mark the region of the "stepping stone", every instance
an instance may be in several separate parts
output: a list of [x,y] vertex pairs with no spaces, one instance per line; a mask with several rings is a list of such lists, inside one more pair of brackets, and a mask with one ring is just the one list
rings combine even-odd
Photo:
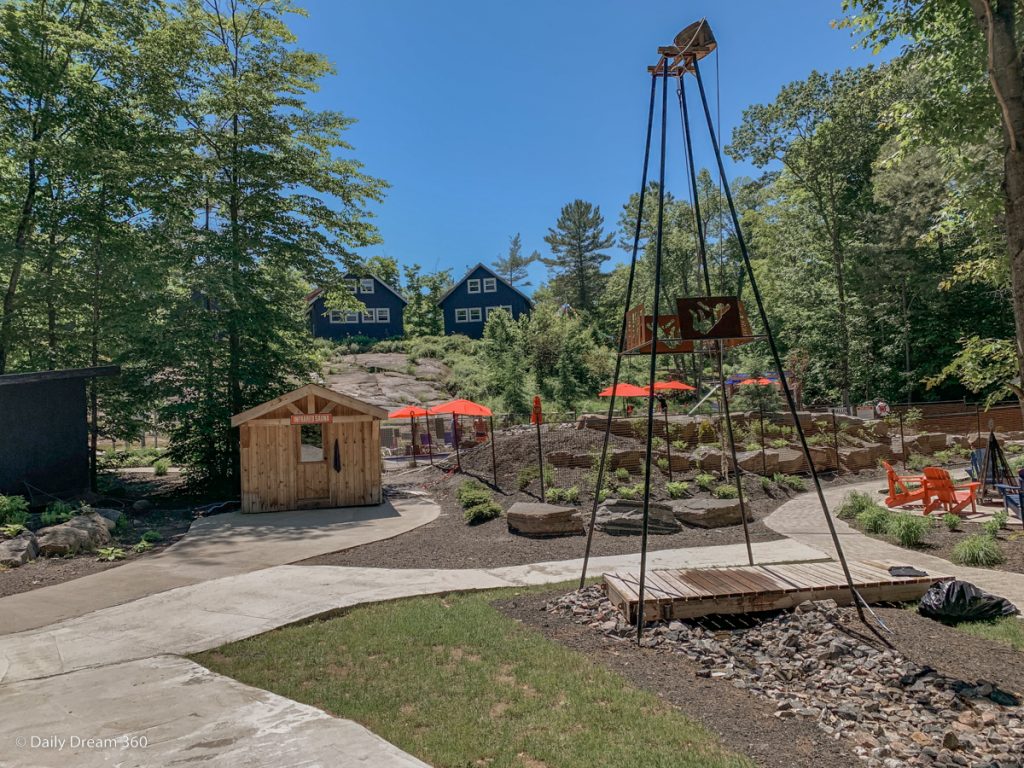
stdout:
[[583,521],[575,508],[542,503],[516,502],[507,510],[506,517],[509,531],[517,534],[529,536],[545,536],[578,535],[584,533]]
[[[611,535],[641,535],[643,520],[643,501],[608,499],[598,508],[595,524],[596,529]],[[682,526],[676,519],[671,506],[664,503],[651,501],[649,507],[648,533],[653,534],[672,534],[682,530]]]

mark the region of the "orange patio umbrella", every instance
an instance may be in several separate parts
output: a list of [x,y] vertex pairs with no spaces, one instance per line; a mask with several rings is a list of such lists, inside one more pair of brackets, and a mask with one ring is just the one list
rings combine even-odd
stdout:
[[[456,399],[434,406],[429,410],[429,414],[451,414],[453,418],[453,441],[455,445],[458,469],[461,473],[461,455],[459,445],[458,427],[457,416],[493,417],[492,411],[485,406],[466,399]],[[493,452],[493,419],[491,425],[492,461],[494,461]]]
[[613,387],[609,386],[597,394],[600,397],[609,397],[613,396],[620,397],[646,397],[649,389],[628,383],[619,383]]
[[754,378],[748,378],[740,381],[737,385],[751,385],[766,386],[775,384],[775,381],[772,380],[765,377],[758,377]]
[[654,387],[654,391],[696,391],[696,388],[684,382],[674,381],[668,381],[664,382],[655,382]]

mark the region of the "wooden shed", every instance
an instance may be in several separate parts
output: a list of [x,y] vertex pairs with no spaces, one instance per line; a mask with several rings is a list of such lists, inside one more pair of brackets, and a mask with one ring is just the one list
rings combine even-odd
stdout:
[[378,407],[314,384],[309,384],[232,417],[232,425],[240,429],[241,506],[243,513],[380,504],[382,500],[382,465],[380,451],[380,424],[388,412]]

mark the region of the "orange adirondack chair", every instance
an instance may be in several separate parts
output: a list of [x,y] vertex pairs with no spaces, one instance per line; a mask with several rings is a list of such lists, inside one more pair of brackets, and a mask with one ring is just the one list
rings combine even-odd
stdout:
[[969,504],[973,513],[977,512],[975,500],[977,489],[981,487],[981,482],[972,482],[962,485],[955,485],[948,471],[937,467],[927,467],[924,469],[926,490],[930,498],[926,503],[924,511],[926,515],[938,510],[948,513],[960,514]]
[[[888,462],[882,461],[883,466],[887,472],[888,494],[885,500],[886,505],[891,508],[917,502],[928,503],[928,491],[922,476],[898,475],[895,470]],[[916,483],[919,487],[911,488],[911,483]]]

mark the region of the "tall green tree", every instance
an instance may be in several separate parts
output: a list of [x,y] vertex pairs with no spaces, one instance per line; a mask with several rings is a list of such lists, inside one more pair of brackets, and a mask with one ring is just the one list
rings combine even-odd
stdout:
[[522,250],[521,235],[517,232],[510,239],[507,254],[496,258],[492,265],[497,273],[512,285],[518,284],[529,287],[530,283],[527,279],[529,266],[540,259],[540,252],[534,251],[528,256],[523,255]]
[[419,264],[404,267],[405,295],[408,301],[404,314],[404,327],[407,336],[437,336],[444,333],[444,321],[443,312],[438,303],[443,296],[453,285],[451,270],[444,270],[433,273],[424,273]]
[[604,220],[599,207],[578,199],[563,207],[555,225],[544,238],[553,256],[541,260],[548,266],[553,289],[562,301],[572,304],[580,312],[590,312],[594,309],[601,290],[603,279],[601,267],[610,258],[604,251],[614,245],[614,234],[604,232]]

